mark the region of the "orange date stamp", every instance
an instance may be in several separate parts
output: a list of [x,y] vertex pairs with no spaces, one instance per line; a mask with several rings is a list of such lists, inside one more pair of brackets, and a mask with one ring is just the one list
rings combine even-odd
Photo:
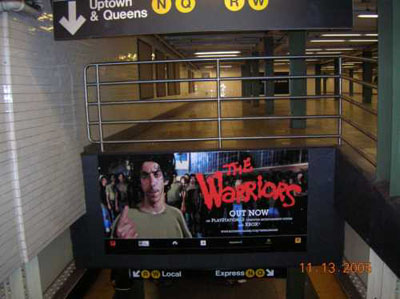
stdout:
[[301,272],[306,273],[325,273],[334,274],[339,273],[348,274],[355,273],[359,274],[368,273],[368,274],[372,272],[372,266],[370,262],[343,262],[342,264],[338,264],[333,262],[326,262],[319,265],[313,265],[310,263],[300,263],[299,265]]

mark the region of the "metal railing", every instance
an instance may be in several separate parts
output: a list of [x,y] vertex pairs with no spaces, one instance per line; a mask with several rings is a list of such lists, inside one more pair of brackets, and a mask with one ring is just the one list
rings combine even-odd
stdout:
[[[376,136],[362,128],[355,122],[344,117],[343,108],[343,103],[346,102],[374,115],[378,116],[376,112],[343,93],[343,79],[375,89],[376,85],[353,78],[344,75],[342,65],[344,59],[355,59],[363,61],[377,62],[373,60],[347,56],[329,55],[308,55],[306,56],[280,56],[203,59],[190,59],[147,61],[103,63],[90,64],[85,67],[84,74],[87,131],[89,142],[100,145],[101,151],[105,151],[105,145],[112,144],[120,144],[213,141],[218,142],[218,149],[223,148],[223,141],[242,140],[311,139],[334,138],[340,146],[343,141],[362,155],[370,162],[374,164],[371,159],[344,137],[343,130],[343,123],[350,125],[366,136],[376,141]],[[292,82],[296,80],[323,79],[333,79],[337,82],[337,93],[333,94],[303,95],[295,94],[271,96],[252,96],[226,97],[221,93],[221,82],[237,81],[242,82],[285,80]],[[333,134],[313,134],[279,135],[275,134],[263,136],[242,136],[232,137],[223,135],[222,124],[229,121],[291,120],[307,120],[310,119],[337,119],[337,132]],[[223,116],[223,103],[228,102],[289,100],[294,101],[319,100],[327,100],[336,99],[338,105],[337,114],[329,115],[287,115],[283,116],[279,115],[251,116],[229,117]],[[160,98],[144,100],[133,99],[113,101],[103,100],[102,89],[115,86],[129,86],[147,84],[160,84],[212,82],[216,84],[216,97],[189,98]],[[252,60],[267,61],[291,61],[296,60],[311,61],[332,61],[338,65],[333,74],[307,75],[251,76],[241,76],[225,77],[221,76],[221,67],[226,63],[241,63]],[[195,123],[197,122],[214,122],[217,127],[217,135],[210,137],[135,139],[123,139],[117,140],[104,137],[104,127],[114,125],[161,124],[182,123]],[[178,103],[215,103],[217,107],[216,117],[186,118],[180,118],[109,120],[105,120],[103,114],[103,108],[108,106],[143,105],[171,104]],[[129,78],[125,80],[106,80],[102,78],[102,70],[112,67],[128,67],[146,65],[169,64],[186,63],[197,64],[210,63],[214,65],[216,70],[215,77],[209,78],[163,79],[142,80],[135,78]],[[95,126],[98,130],[98,139],[93,138],[91,129]],[[89,89],[94,89],[95,98],[90,100]],[[92,107],[97,109],[97,113],[89,113]],[[92,72],[92,80],[89,80],[89,72]]]
[[[342,112],[341,121],[344,122],[354,128],[363,135],[370,139],[374,144],[374,149],[376,153],[378,138],[375,134],[370,132],[355,121],[345,117]],[[361,103],[350,96],[346,96],[342,91],[341,96],[341,101],[347,102],[347,103],[360,109],[372,116],[376,125],[378,115],[377,111]],[[376,167],[376,154],[375,155],[375,159],[373,159],[368,155],[360,148],[354,144],[355,143],[351,140],[342,135],[341,139],[349,146],[375,167]],[[364,86],[373,90],[378,90],[378,85],[371,82],[367,82],[347,76],[342,73],[342,79],[359,85]],[[364,63],[377,64],[377,60],[373,59],[359,57],[347,56],[341,56],[343,61],[345,59]]]

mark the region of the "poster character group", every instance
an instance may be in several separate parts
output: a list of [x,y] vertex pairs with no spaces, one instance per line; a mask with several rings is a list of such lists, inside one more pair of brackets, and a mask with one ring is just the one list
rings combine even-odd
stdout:
[[101,156],[99,163],[99,190],[105,238],[141,239],[230,237],[292,235],[307,234],[308,151],[304,150],[278,150],[242,151],[197,152],[167,154],[116,156]]

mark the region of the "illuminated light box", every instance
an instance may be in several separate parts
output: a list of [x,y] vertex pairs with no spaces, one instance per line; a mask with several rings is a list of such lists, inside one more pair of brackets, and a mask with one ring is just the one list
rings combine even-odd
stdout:
[[343,241],[343,222],[336,214],[333,207],[335,149],[331,148],[315,149],[269,149],[265,150],[152,153],[119,153],[105,154],[83,153],[83,162],[85,181],[87,213],[72,229],[75,257],[78,263],[88,267],[130,267],[197,268],[263,266],[285,267],[298,265],[307,261],[315,263],[331,260],[340,261]]

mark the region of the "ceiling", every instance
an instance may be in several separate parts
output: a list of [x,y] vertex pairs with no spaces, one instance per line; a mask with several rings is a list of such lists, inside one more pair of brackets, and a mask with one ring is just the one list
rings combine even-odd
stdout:
[[[195,57],[195,52],[216,51],[240,51],[242,56],[251,56],[255,51],[259,56],[264,54],[263,38],[269,36],[273,38],[274,42],[274,55],[286,55],[288,52],[288,43],[287,32],[283,31],[270,31],[268,32],[224,33],[212,34],[184,34],[162,35],[161,38],[186,58],[190,58]],[[307,49],[313,49],[325,51],[334,48],[340,48],[355,49],[350,52],[348,50],[344,53],[354,55],[364,49],[376,49],[378,42],[351,42],[350,40],[364,39],[371,40],[377,39],[377,37],[368,37],[364,34],[370,34],[377,33],[377,19],[361,19],[356,16],[361,12],[376,12],[376,0],[354,0],[354,8],[353,12],[354,26],[351,31],[312,31],[308,32]],[[320,35],[329,33],[362,33],[361,37],[323,37]],[[311,42],[316,39],[335,39],[346,40],[342,42]],[[312,55],[312,52],[307,53]]]

